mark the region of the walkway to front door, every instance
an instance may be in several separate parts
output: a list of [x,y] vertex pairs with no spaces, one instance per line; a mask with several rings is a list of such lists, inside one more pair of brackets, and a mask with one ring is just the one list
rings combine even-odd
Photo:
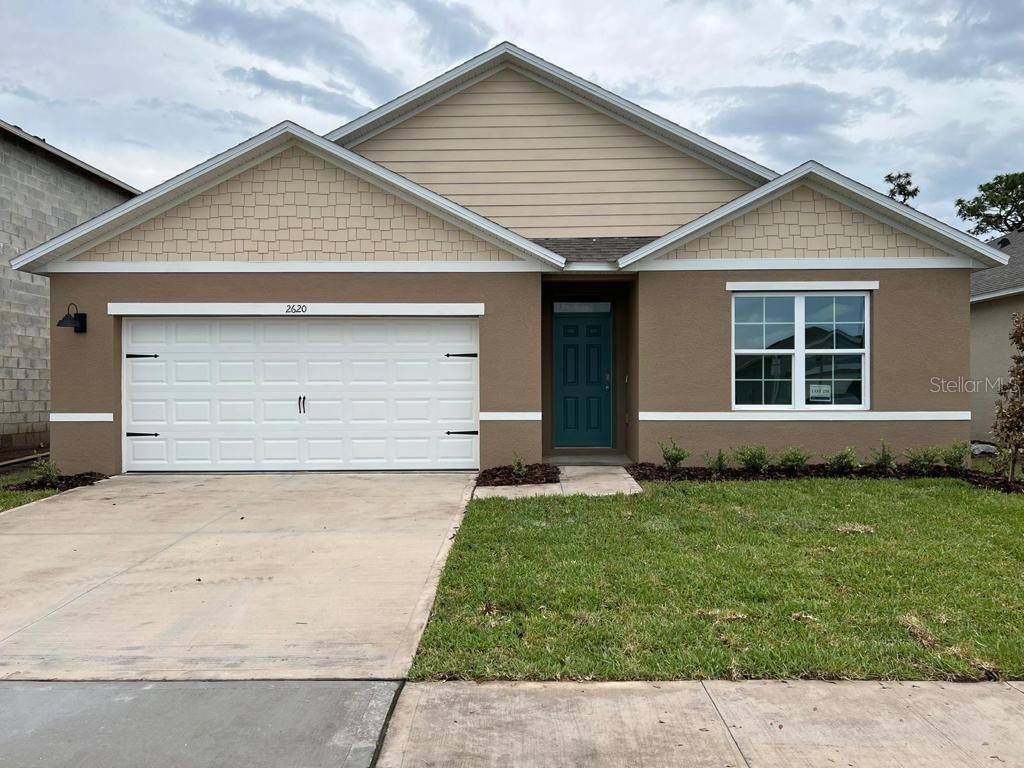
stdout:
[[597,313],[555,313],[553,319],[553,428],[553,443],[555,448],[607,448],[613,446],[612,405],[612,316],[610,311]]

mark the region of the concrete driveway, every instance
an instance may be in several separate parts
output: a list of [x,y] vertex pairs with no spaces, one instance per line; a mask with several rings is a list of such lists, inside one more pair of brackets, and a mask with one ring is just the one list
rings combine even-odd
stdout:
[[122,476],[0,514],[0,680],[335,679],[395,679],[406,674],[425,623],[444,556],[461,514],[471,474],[350,474]]

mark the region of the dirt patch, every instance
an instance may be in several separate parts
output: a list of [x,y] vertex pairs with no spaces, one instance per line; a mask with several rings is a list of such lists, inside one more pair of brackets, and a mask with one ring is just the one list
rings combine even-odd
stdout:
[[892,470],[881,470],[871,467],[860,467],[847,472],[837,472],[823,464],[813,464],[797,470],[788,470],[775,466],[757,472],[736,468],[728,468],[721,471],[715,471],[705,467],[679,467],[672,469],[652,463],[640,463],[626,466],[626,470],[639,482],[648,481],[680,481],[703,482],[795,479],[802,478],[865,478],[869,479],[952,478],[960,479],[977,486],[997,490],[1006,493],[1024,493],[1024,482],[1011,482],[1004,476],[973,470],[959,470],[942,466],[924,474],[912,471],[903,464]]
[[512,465],[506,465],[495,467],[481,471],[477,478],[477,485],[482,487],[487,486],[510,486],[535,484],[558,483],[560,478],[560,469],[556,466],[544,463],[528,464],[523,467],[524,472],[517,474]]
[[74,475],[62,475],[58,477],[56,483],[35,479],[4,486],[7,490],[20,491],[30,491],[49,490],[66,491],[78,487],[92,485],[100,480],[107,479],[106,475],[94,472],[87,472]]

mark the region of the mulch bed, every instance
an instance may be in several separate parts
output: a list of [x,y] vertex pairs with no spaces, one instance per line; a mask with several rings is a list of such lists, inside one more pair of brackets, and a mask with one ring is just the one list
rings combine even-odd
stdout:
[[836,478],[905,479],[927,477],[952,478],[960,479],[977,486],[1001,491],[1005,493],[1024,493],[1024,482],[1011,482],[1004,476],[972,470],[958,470],[947,467],[939,467],[924,475],[912,472],[904,465],[888,471],[863,466],[848,473],[836,473],[823,464],[811,464],[798,471],[788,471],[776,466],[770,467],[762,472],[753,472],[738,468],[729,468],[721,472],[716,472],[704,467],[682,467],[671,470],[653,463],[640,463],[626,466],[627,472],[638,481],[676,481],[713,482],[731,480],[770,480],[812,478]]
[[534,484],[557,483],[560,478],[560,469],[556,466],[543,463],[525,465],[525,475],[515,475],[512,465],[504,465],[483,470],[477,475],[477,486],[508,486]]
[[94,472],[88,472],[72,475],[61,475],[55,484],[37,479],[30,480],[5,486],[7,490],[20,491],[55,490],[63,492],[78,487],[91,485],[100,480],[107,479],[106,475]]

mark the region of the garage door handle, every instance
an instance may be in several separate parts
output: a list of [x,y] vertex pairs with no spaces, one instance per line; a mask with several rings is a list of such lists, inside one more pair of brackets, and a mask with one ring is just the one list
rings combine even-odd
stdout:
[[447,358],[457,357],[464,358],[477,358],[479,353],[446,353],[445,356]]
[[478,430],[470,430],[468,431],[446,431],[445,434],[448,435],[477,435],[479,434]]
[[153,433],[131,432],[126,432],[126,437],[158,437],[160,433]]
[[302,396],[301,399],[301,411],[304,415],[306,412],[306,396]]

